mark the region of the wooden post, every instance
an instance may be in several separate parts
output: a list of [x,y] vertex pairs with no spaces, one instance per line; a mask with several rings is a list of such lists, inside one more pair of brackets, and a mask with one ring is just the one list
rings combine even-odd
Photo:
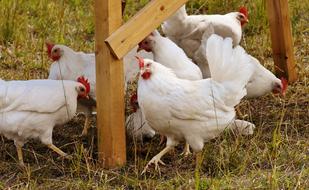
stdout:
[[126,164],[126,154],[124,118],[124,89],[123,85],[124,81],[122,60],[119,60],[112,56],[108,47],[105,43],[104,40],[118,28],[122,23],[121,4],[121,0],[95,0],[95,23],[96,69],[96,86],[97,108],[97,119],[98,141],[98,152],[99,160],[104,168],[112,168]]
[[122,26],[110,36],[106,40],[111,49],[112,53],[119,58],[121,58],[137,45],[140,41],[148,35],[155,29],[165,20],[170,16],[183,5],[185,4],[187,0],[152,0],[141,10],[133,17]]
[[293,47],[293,41],[292,37],[290,17],[288,7],[288,0],[266,0],[267,4],[266,6],[269,20],[271,35],[272,42],[273,56],[275,64],[275,68],[276,74],[280,77],[286,77],[289,82],[293,82],[297,80],[297,75],[295,67],[295,61]]

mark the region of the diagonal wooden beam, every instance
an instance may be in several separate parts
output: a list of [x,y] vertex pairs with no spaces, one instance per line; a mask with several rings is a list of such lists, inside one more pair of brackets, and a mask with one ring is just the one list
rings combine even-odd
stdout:
[[289,82],[293,82],[297,80],[297,76],[296,69],[294,54],[292,33],[291,30],[291,24],[288,6],[288,0],[267,0],[267,10],[269,21],[271,34],[273,54],[274,61],[276,74],[280,77],[286,77]]
[[188,1],[186,0],[152,0],[141,10],[133,17],[127,22],[118,29],[105,40],[109,46],[111,50],[116,57],[120,59],[126,54],[155,29],[165,20],[170,16],[183,5]]
[[97,108],[97,119],[98,141],[98,154],[100,162],[104,168],[112,168],[125,165],[126,160],[126,148],[124,120],[124,107],[123,66],[122,61],[115,58],[111,53],[104,40],[118,28],[122,24],[121,4],[121,0],[95,0],[95,37],[96,59],[96,86]]

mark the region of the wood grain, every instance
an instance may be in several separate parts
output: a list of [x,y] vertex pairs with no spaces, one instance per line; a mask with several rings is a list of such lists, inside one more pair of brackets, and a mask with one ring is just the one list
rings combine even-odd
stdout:
[[297,80],[297,76],[296,69],[293,44],[293,39],[291,29],[291,24],[289,11],[288,6],[288,0],[266,0],[267,12],[269,20],[271,35],[274,63],[275,61],[275,69],[277,76],[287,78],[289,82],[293,82]]
[[117,58],[121,58],[125,55],[132,49],[142,40],[161,24],[165,20],[181,7],[181,6],[187,2],[187,0],[152,0],[141,10],[133,17],[110,36],[105,40],[110,47],[113,53]]
[[96,66],[96,86],[97,108],[97,119],[98,141],[98,154],[100,162],[104,168],[113,168],[123,166],[126,162],[126,145],[125,134],[124,91],[123,80],[124,82],[123,67],[122,60],[116,59],[111,53],[104,40],[118,28],[122,23],[121,0],[95,0],[95,32]]

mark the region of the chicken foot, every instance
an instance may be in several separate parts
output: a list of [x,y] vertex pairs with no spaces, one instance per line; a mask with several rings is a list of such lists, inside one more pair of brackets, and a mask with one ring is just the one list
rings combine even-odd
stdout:
[[186,157],[190,155],[191,154],[192,154],[190,150],[190,147],[188,143],[186,142],[183,152],[179,155],[184,155],[184,157]]
[[163,165],[167,165],[162,161],[161,162],[161,157],[171,150],[173,147],[174,146],[169,146],[167,145],[163,150],[152,158],[145,167],[141,174],[141,175],[145,173],[150,165],[153,164],[155,164],[155,169],[156,171],[159,170],[158,162],[159,163]]
[[70,156],[66,153],[64,152],[53,144],[49,144],[48,146],[47,144],[48,148],[49,148],[56,152],[57,153],[61,156],[68,159],[72,159],[72,156]]

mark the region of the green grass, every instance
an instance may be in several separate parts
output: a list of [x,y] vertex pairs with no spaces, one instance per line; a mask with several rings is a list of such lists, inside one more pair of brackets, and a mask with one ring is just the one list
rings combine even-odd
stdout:
[[[289,0],[294,39],[296,62],[300,79],[289,87],[286,97],[282,99],[269,95],[256,99],[242,101],[240,107],[247,120],[253,122],[257,127],[253,137],[245,137],[230,133],[225,133],[220,137],[204,144],[204,159],[200,170],[199,189],[309,189],[309,157],[309,89],[308,85],[309,69],[309,21],[309,1]],[[111,170],[100,169],[97,164],[96,141],[95,131],[91,131],[94,135],[84,139],[72,135],[81,133],[83,121],[83,117],[78,117],[64,127],[54,128],[54,143],[75,157],[72,161],[57,159],[57,155],[49,150],[38,141],[32,141],[25,145],[24,150],[25,163],[29,163],[26,170],[22,170],[16,163],[17,156],[13,142],[0,137],[0,189],[10,188],[15,189],[193,189],[195,185],[195,157],[184,158],[179,155],[182,150],[182,146],[177,147],[175,151],[165,156],[163,160],[168,166],[161,166],[161,175],[153,170],[145,176],[140,175],[145,164],[157,153],[162,149],[164,145],[158,146],[159,141],[158,137],[143,145],[133,143],[128,138],[128,163],[124,168]],[[0,78],[7,79],[22,79],[47,78],[50,63],[45,52],[44,41],[51,41],[57,43],[63,43],[77,50],[93,52],[94,46],[94,29],[93,0],[62,0],[56,1],[40,0],[0,0],[0,58]],[[265,8],[265,0],[246,1],[230,0],[191,0],[187,6],[190,13],[224,13],[230,11],[237,10],[239,6],[244,4],[249,7],[250,22],[244,30],[244,39],[241,43],[249,53],[255,56],[269,69],[273,71],[273,65],[269,31]],[[147,0],[140,1],[128,0],[124,19],[127,20],[148,2]]]

